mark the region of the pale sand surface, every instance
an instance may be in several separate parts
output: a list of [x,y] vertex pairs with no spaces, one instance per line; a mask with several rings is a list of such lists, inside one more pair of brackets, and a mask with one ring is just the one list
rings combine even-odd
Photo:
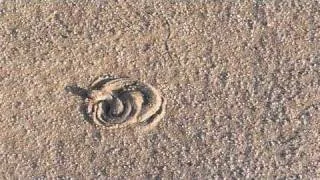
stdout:
[[[0,144],[0,179],[53,179],[83,178],[92,179],[112,177],[116,179],[169,179],[254,178],[280,179],[285,178],[320,179],[320,8],[320,2],[312,0],[275,1],[262,1],[235,3],[231,1],[206,3],[177,1],[122,1],[83,3],[41,3],[37,2],[25,3],[1,0],[0,5]],[[165,117],[155,129],[148,134],[137,133],[134,129],[108,130],[92,125],[85,120],[79,109],[82,99],[65,91],[65,86],[76,85],[86,88],[96,77],[104,74],[111,74],[134,78],[157,87],[167,99],[167,109]]]

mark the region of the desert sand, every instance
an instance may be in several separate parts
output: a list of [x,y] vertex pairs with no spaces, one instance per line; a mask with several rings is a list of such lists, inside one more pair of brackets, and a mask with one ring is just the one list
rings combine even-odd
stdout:
[[[0,8],[0,179],[213,179],[250,179],[320,179],[320,2],[315,0],[269,1],[216,1],[212,2],[175,0],[127,1],[65,1],[32,2],[1,0]],[[167,101],[165,117],[149,133],[141,133],[133,127],[109,130],[86,121],[80,109],[83,98],[67,91],[65,87],[74,86],[87,88],[94,79],[104,74],[134,78],[152,85],[160,91]]]

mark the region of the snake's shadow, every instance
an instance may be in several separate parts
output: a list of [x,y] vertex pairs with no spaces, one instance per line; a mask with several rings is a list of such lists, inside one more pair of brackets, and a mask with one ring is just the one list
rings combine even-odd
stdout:
[[89,90],[82,88],[77,85],[69,85],[65,87],[65,91],[69,93],[72,93],[73,95],[80,96],[82,100],[82,102],[79,107],[79,111],[83,116],[85,121],[86,121],[91,124],[93,124],[93,122],[88,113],[87,108],[88,110],[88,105],[85,101],[89,94]]

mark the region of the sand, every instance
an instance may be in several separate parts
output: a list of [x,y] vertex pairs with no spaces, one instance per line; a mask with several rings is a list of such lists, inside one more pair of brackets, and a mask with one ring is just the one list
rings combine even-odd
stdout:
[[[0,179],[161,179],[196,179],[229,178],[246,179],[250,178],[265,179],[320,179],[320,173],[320,35],[320,3],[316,1],[244,1],[240,2],[230,1],[200,2],[167,0],[163,1],[102,1],[77,3],[73,2],[30,2],[2,0],[0,4],[0,144]],[[94,79],[104,74],[133,78],[156,87],[167,100],[166,114],[157,126],[146,135],[132,128],[108,130],[87,122],[80,110],[82,98],[65,90],[69,85],[87,88]]]

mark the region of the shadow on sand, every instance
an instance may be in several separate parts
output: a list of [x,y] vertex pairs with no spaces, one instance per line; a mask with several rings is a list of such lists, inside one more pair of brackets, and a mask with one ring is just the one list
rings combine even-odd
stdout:
[[69,85],[65,87],[65,91],[74,95],[79,96],[82,98],[82,103],[80,105],[79,110],[80,112],[83,116],[85,121],[89,122],[87,123],[93,124],[93,123],[88,113],[87,108],[88,110],[88,106],[86,102],[87,101],[85,101],[89,94],[89,91],[86,89],[80,87],[76,85]]

